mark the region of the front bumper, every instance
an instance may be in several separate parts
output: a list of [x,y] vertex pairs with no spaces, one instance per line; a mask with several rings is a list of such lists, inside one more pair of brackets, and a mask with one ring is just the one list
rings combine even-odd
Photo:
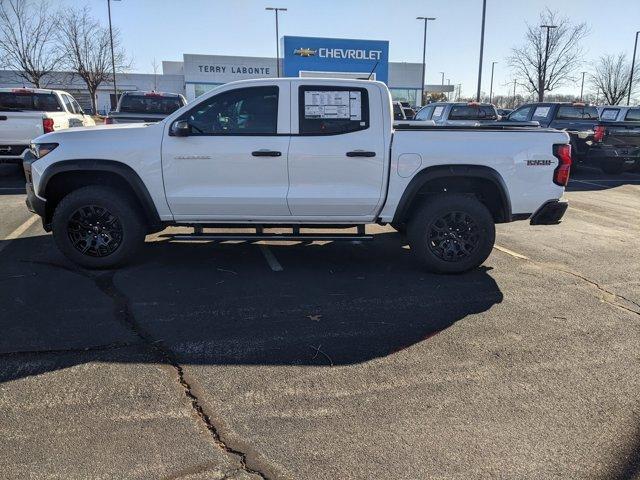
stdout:
[[530,223],[532,225],[552,225],[559,224],[568,207],[567,201],[553,200],[545,203],[531,216]]

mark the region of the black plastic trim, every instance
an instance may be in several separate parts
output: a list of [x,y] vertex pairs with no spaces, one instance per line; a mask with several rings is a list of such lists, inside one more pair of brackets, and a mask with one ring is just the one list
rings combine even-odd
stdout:
[[130,166],[115,160],[93,159],[75,159],[57,162],[48,167],[44,172],[41,178],[39,186],[40,192],[46,192],[48,182],[56,175],[66,172],[80,172],[84,171],[97,172],[108,172],[113,173],[121,177],[132,189],[139,201],[143,209],[150,228],[154,229],[163,227],[163,223],[160,218],[154,203],[144,183],[137,174]]
[[568,207],[568,201],[551,200],[542,205],[531,217],[530,224],[533,225],[552,225],[559,224]]
[[391,223],[394,224],[400,224],[406,221],[406,215],[410,207],[412,202],[422,187],[428,182],[435,179],[447,177],[474,178],[478,178],[491,181],[498,189],[502,202],[503,207],[502,215],[504,223],[512,221],[512,213],[511,204],[506,185],[500,174],[495,170],[487,166],[475,165],[440,165],[426,168],[415,175],[405,190],[401,198]]

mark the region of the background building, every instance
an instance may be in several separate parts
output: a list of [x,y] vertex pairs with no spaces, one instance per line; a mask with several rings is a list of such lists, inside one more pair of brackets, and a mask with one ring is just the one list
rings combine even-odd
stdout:
[[[394,100],[406,101],[413,105],[420,105],[421,95],[422,63],[388,62],[389,41],[284,36],[281,41],[282,58],[280,62],[281,76],[349,78],[371,78],[387,83]],[[153,90],[183,94],[190,101],[217,86],[233,81],[277,76],[278,66],[275,58],[219,55],[184,54],[182,61],[162,61],[162,74],[149,74],[129,73],[116,75],[118,91]],[[46,78],[47,88],[66,90],[74,96],[87,111],[91,104],[88,91],[80,78],[68,72],[57,72]],[[116,105],[112,82],[105,82],[98,88],[97,101],[99,113],[106,113]],[[0,71],[0,87],[30,87],[12,71]],[[426,85],[427,92],[452,92],[454,87],[445,85]]]

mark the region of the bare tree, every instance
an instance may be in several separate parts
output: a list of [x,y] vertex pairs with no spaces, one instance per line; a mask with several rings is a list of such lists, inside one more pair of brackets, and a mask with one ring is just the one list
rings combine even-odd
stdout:
[[4,67],[15,71],[19,77],[38,88],[46,85],[46,76],[56,68],[60,61],[60,57],[55,46],[56,16],[51,14],[45,2],[41,1],[35,4],[27,0],[2,0],[0,4],[0,55]]
[[159,67],[159,65],[155,57],[154,57],[151,63],[153,71],[153,78],[154,84],[153,91],[157,91],[158,88],[157,83],[157,75]]
[[[627,96],[629,89],[629,83],[631,66],[627,61],[625,53],[621,53],[617,55],[609,54],[601,56],[599,60],[594,65],[594,72],[591,76],[591,82],[604,96],[606,103],[610,105],[617,105]],[[634,74],[634,86],[638,84],[638,72],[639,68],[636,68]]]
[[[61,51],[65,52],[64,60],[66,67],[85,82],[90,95],[93,112],[97,112],[97,102],[96,93],[99,86],[104,82],[113,81],[110,47],[110,37],[108,28],[103,27],[90,16],[89,11],[86,7],[82,9],[71,9],[60,13],[59,39]],[[113,35],[115,67],[117,71],[124,71],[129,67],[124,51],[120,46],[120,38],[118,30],[114,30]]]
[[[527,24],[524,45],[512,49],[512,53],[507,59],[515,74],[528,92],[537,95],[539,101],[544,101],[545,92],[551,91],[566,82],[573,79],[572,75],[579,66],[581,62],[583,51],[581,44],[582,40],[588,35],[589,29],[586,23],[572,24],[568,17],[563,17],[547,8],[540,13],[539,24],[534,26]],[[547,46],[547,30],[540,25],[553,25],[557,27],[549,30],[548,35],[549,42]]]

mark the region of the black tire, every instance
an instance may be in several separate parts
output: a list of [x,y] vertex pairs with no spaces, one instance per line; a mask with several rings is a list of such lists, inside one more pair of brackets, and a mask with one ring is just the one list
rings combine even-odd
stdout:
[[146,229],[137,207],[126,193],[111,188],[93,185],[80,188],[65,196],[56,207],[52,221],[53,236],[60,251],[73,262],[85,268],[94,269],[110,268],[121,265],[132,259],[144,242]]
[[602,163],[601,166],[602,171],[607,174],[611,174],[614,175],[619,174],[623,172],[623,165],[618,163]]
[[415,256],[429,271],[439,273],[462,273],[476,268],[482,264],[490,254],[495,241],[495,225],[491,213],[479,200],[472,196],[461,194],[439,194],[428,198],[424,202],[414,213],[408,224],[408,238],[411,250]]

